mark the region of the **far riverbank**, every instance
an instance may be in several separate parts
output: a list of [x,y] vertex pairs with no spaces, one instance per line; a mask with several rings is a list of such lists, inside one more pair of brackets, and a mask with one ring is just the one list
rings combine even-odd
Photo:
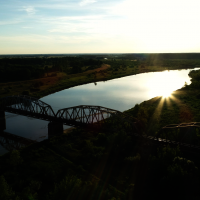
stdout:
[[81,73],[73,74],[67,74],[63,72],[58,72],[56,76],[51,77],[51,74],[49,74],[49,77],[38,79],[23,81],[12,82],[4,83],[0,83],[1,88],[4,88],[3,92],[0,90],[0,98],[5,96],[16,95],[22,94],[20,95],[28,95],[33,97],[40,98],[59,91],[77,86],[86,84],[91,83],[95,83],[101,81],[106,81],[118,78],[144,73],[153,72],[159,72],[167,70],[173,70],[192,69],[196,66],[187,67],[177,66],[170,67],[154,66],[141,66],[132,68],[128,66],[124,69],[120,69],[115,72],[110,65],[104,64],[101,67],[93,70],[89,70],[85,72]]

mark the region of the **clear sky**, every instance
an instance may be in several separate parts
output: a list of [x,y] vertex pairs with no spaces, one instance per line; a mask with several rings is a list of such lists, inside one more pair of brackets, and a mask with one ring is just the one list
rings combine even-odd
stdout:
[[200,0],[31,0],[0,0],[0,54],[26,54],[65,53],[131,53],[172,52],[200,52]]

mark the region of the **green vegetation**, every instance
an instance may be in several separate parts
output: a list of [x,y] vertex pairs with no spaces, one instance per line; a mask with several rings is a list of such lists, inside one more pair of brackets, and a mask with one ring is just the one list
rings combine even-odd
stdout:
[[178,198],[189,199],[199,198],[198,188],[200,187],[200,182],[199,171],[200,163],[198,157],[189,153],[183,152],[178,148],[171,148],[168,146],[158,148],[146,142],[137,140],[133,137],[127,136],[125,132],[121,129],[114,132],[96,133],[79,129],[75,129],[69,133],[40,143],[32,145],[19,151],[13,151],[5,155],[0,157],[0,183],[1,187],[0,194],[1,199],[48,199],[52,200],[57,199],[122,199],[146,199],[150,197],[153,199],[167,199],[172,196]]
[[100,60],[88,59],[73,57],[50,58],[41,58],[35,57],[37,58],[4,58],[0,59],[0,78],[1,82],[19,81],[32,79],[41,78],[45,77],[45,74],[47,77],[49,73],[59,71],[69,73],[69,74],[80,73],[85,70],[88,70],[97,68],[103,63]]
[[163,127],[170,124],[176,124],[194,122],[200,122],[200,116],[199,112],[200,108],[200,100],[199,102],[200,96],[200,70],[193,71],[188,74],[192,78],[191,82],[193,82],[189,85],[186,84],[183,88],[174,92],[170,97],[166,98],[160,97],[156,97],[147,101],[142,102],[141,104],[137,105],[133,108],[132,108],[125,112],[128,113],[135,117],[143,124],[144,132],[150,135],[154,135]]
[[199,54],[110,54],[100,55],[73,55],[69,56],[61,55],[54,55],[22,56],[24,57],[16,56],[5,56],[0,59],[0,97],[11,95],[26,94],[39,98],[58,91],[79,85],[95,82],[108,80],[112,79],[140,73],[161,71],[165,70],[184,69],[200,67],[200,63]]
[[[199,171],[200,167],[199,155],[184,151],[178,147],[174,148],[167,146],[158,147],[149,142],[132,137],[126,134],[125,127],[120,126],[115,130],[108,132],[103,131],[97,132],[81,129],[74,129],[66,134],[32,145],[18,151],[13,151],[0,157],[0,199],[32,200],[77,199],[88,199],[128,200],[134,199],[138,200],[145,199],[199,199],[200,177]],[[84,60],[91,59],[95,59],[99,63],[98,59],[104,63],[100,69],[98,65],[93,65],[89,66],[81,65],[81,73],[72,74],[74,71],[79,72],[80,67],[73,67],[78,65],[65,65],[69,67],[61,67],[59,71],[49,72],[50,67],[43,70],[48,71],[48,78],[46,78],[24,82],[20,81],[14,84],[1,83],[1,96],[15,93],[13,91],[19,92],[40,97],[59,90],[81,84],[103,80],[145,72],[199,67],[200,65],[199,55],[193,54],[189,56],[184,54],[150,54],[128,55],[117,55],[85,56]],[[189,75],[192,77],[192,83],[177,91],[169,98],[157,97],[144,102],[125,112],[138,119],[138,125],[141,125],[141,129],[145,134],[154,135],[164,126],[170,124],[177,124],[185,122],[200,121],[200,116],[199,112],[200,106],[200,70],[198,71],[191,71]],[[197,141],[200,142],[200,134],[196,131]],[[51,73],[57,73],[55,77],[50,77]],[[48,58],[39,58],[44,60]]]
[[84,74],[85,71],[92,70],[101,67],[102,63],[99,59],[94,59],[78,57],[41,57],[29,58],[25,57],[21,58],[11,57],[0,59],[0,96],[16,95],[18,94],[35,96],[36,97],[41,97],[59,90],[68,88],[76,85],[83,84],[87,82],[87,74]]

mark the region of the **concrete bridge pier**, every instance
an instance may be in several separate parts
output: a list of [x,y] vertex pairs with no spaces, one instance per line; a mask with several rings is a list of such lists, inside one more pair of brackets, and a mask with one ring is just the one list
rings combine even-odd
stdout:
[[6,129],[6,122],[5,115],[5,111],[1,110],[0,111],[0,132]]
[[63,124],[62,123],[54,122],[49,122],[48,127],[48,137],[51,138],[55,136],[58,136],[63,134]]

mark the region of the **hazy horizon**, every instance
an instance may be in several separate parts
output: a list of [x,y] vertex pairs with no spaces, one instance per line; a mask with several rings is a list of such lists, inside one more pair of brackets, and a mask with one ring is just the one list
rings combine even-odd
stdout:
[[142,0],[138,1],[134,0],[72,0],[44,0],[42,1],[36,0],[32,2],[25,0],[8,0],[6,1],[0,0],[1,4],[0,11],[0,55],[15,54],[73,54],[108,53],[182,53],[189,53],[200,52],[200,29],[198,26],[200,18],[200,14],[198,10],[200,6],[200,2],[197,0],[186,1],[174,0],[165,1],[151,0]]
[[144,52],[146,53],[34,53],[30,54],[32,53],[28,54],[24,53],[20,54],[0,54],[0,56],[8,56],[17,55],[15,56],[20,55],[126,55],[130,54],[135,55],[141,55],[156,54],[200,54],[200,52],[182,52],[172,53],[168,52],[164,53],[156,53],[158,52],[152,53],[148,53]]

